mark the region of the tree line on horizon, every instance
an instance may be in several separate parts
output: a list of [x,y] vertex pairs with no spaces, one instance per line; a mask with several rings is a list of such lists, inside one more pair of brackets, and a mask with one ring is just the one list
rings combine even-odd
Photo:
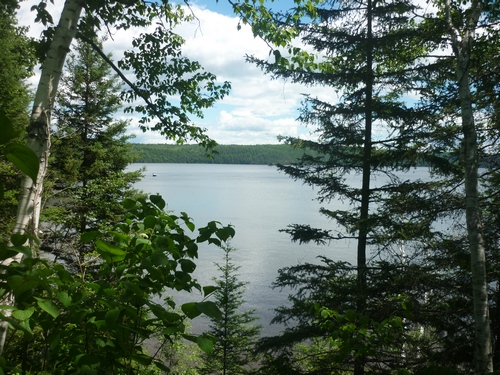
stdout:
[[[305,150],[286,144],[235,145],[217,145],[210,154],[198,145],[145,144],[135,143],[130,143],[134,159],[134,163],[185,163],[208,164],[246,164],[269,165],[290,165],[298,162],[305,154]],[[485,168],[496,163],[496,157],[489,156],[488,158],[483,158],[480,163],[481,167]],[[415,164],[416,167],[430,167],[429,163],[419,159]],[[448,158],[453,161],[457,157],[453,155],[436,155],[436,157]],[[317,157],[321,154],[312,150],[311,154]]]
[[140,144],[132,143],[131,146],[133,151],[136,156],[136,162],[141,163],[185,163],[230,164],[261,164],[265,165],[280,164],[289,164],[297,162],[304,152],[284,144],[242,145],[217,145],[212,154],[208,155],[205,150],[197,145],[178,145],[156,144]]

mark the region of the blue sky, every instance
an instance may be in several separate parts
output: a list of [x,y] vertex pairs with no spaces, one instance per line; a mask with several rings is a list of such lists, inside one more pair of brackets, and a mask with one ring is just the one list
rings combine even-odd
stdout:
[[[217,75],[219,81],[231,81],[232,91],[225,99],[206,111],[203,119],[191,119],[199,126],[206,129],[209,136],[221,144],[263,144],[278,143],[277,135],[309,137],[310,129],[305,128],[296,121],[303,92],[324,97],[334,95],[329,89],[309,88],[281,80],[272,80],[261,72],[257,67],[245,62],[245,55],[253,55],[265,59],[269,57],[269,48],[262,40],[254,38],[249,27],[243,26],[239,32],[237,28],[239,20],[232,13],[232,8],[226,0],[190,0],[191,8],[197,18],[196,22],[184,24],[177,30],[186,40],[184,54],[191,59],[199,61],[205,69]],[[117,60],[125,49],[130,48],[130,41],[136,29],[114,35],[114,40],[105,44],[105,48]],[[158,133],[150,132],[142,133],[137,126],[137,120],[121,113],[122,118],[132,120],[128,131],[136,136],[135,143],[163,143],[167,142]],[[20,23],[31,27],[30,35],[37,36],[41,33],[41,26],[33,23],[34,15],[29,10],[36,0],[30,0],[21,3],[19,18]],[[63,2],[57,0],[55,5],[48,4],[56,21]],[[291,4],[290,0],[282,1],[280,6]],[[38,79],[34,77],[32,81],[35,85]]]

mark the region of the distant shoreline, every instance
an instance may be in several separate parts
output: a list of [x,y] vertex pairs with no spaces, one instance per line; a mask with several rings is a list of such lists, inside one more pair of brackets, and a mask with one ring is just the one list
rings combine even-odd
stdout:
[[[287,165],[293,164],[298,162],[304,154],[304,150],[294,148],[287,144],[236,145],[217,145],[214,152],[211,156],[207,156],[206,150],[202,147],[196,144],[192,145],[148,144],[130,143],[135,159],[133,163],[167,163],[190,164],[241,164],[264,165],[274,165],[278,164]],[[417,163],[416,166],[423,167],[427,166],[426,163]],[[484,168],[487,164],[483,162],[482,165]],[[450,155],[449,159],[454,159]],[[309,149],[307,152],[312,153]]]
[[288,164],[295,163],[303,155],[304,151],[295,149],[288,145],[282,144],[252,145],[218,145],[215,149],[216,153],[210,157],[207,156],[204,149],[198,145],[179,145],[157,144],[141,144],[131,143],[133,152],[136,156],[134,163],[178,163],[221,164],[252,164],[261,165]]

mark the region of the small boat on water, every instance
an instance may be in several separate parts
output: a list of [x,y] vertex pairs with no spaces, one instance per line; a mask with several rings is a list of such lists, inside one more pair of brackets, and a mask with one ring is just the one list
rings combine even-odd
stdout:
[[153,177],[156,177],[158,175],[155,173],[153,173]]

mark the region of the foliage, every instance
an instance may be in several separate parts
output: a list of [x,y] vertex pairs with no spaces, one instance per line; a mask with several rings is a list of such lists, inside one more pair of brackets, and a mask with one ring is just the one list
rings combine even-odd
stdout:
[[215,338],[214,351],[204,357],[203,366],[198,370],[202,374],[230,374],[235,375],[248,373],[250,364],[257,359],[252,354],[255,342],[260,332],[260,326],[252,324],[258,319],[254,316],[255,310],[240,311],[245,301],[243,297],[246,283],[239,280],[237,272],[240,267],[234,265],[229,254],[235,250],[227,244],[224,248],[225,255],[223,264],[216,264],[220,274],[218,278],[214,278],[217,288],[214,292],[215,302],[223,314],[221,319],[212,319],[208,333]]
[[[174,32],[175,27],[192,19],[191,15],[186,15],[181,5],[165,1],[145,4],[131,2],[123,3],[92,1],[88,4],[86,19],[81,22],[81,39],[92,44],[96,31],[104,25],[112,25],[118,29],[139,28],[138,32],[131,42],[131,48],[125,51],[124,56],[116,65],[111,64],[120,77],[129,86],[123,92],[123,100],[130,105],[125,108],[126,113],[137,113],[141,116],[140,126],[143,131],[150,130],[158,131],[167,138],[183,144],[186,140],[193,140],[208,149],[214,146],[215,142],[206,135],[204,130],[192,124],[189,115],[203,117],[203,109],[208,108],[228,94],[230,87],[228,82],[219,83],[213,74],[204,70],[198,62],[190,60],[182,55],[183,38]],[[128,80],[122,71],[127,71],[133,74],[134,80]],[[150,32],[143,32],[145,27],[150,27]],[[143,103],[137,104],[138,99]]]
[[[381,223],[373,214],[373,207],[393,191],[398,189],[399,182],[392,170],[405,170],[424,160],[414,149],[414,143],[421,141],[412,130],[421,128],[424,115],[418,107],[405,104],[405,98],[416,88],[414,76],[419,66],[418,58],[427,52],[427,45],[414,42],[417,32],[411,20],[417,7],[409,1],[394,1],[387,4],[368,1],[348,1],[340,3],[328,2],[300,10],[295,8],[284,14],[271,14],[271,19],[264,22],[274,22],[275,29],[262,29],[259,25],[255,26],[257,32],[277,46],[274,50],[274,61],[251,57],[247,59],[273,76],[305,84],[331,87],[341,96],[336,103],[312,96],[305,97],[299,120],[315,129],[316,139],[307,140],[291,137],[285,138],[286,143],[307,151],[297,163],[278,166],[280,170],[318,189],[319,201],[324,202],[338,198],[349,203],[349,209],[337,210],[321,209],[321,213],[339,224],[345,229],[335,237],[328,231],[296,223],[287,230],[295,241],[324,243],[335,238],[356,238],[357,245],[356,281],[349,297],[354,309],[364,316],[373,310],[368,305],[380,290],[368,290],[368,245],[376,243],[374,238]],[[369,353],[359,350],[350,363],[355,375],[363,375],[365,366],[372,365]],[[384,310],[385,316],[370,317],[374,323],[369,327],[354,328],[371,332],[390,317],[390,311]],[[389,183],[373,188],[372,181],[377,173],[389,175]],[[361,173],[360,185],[350,186],[344,182],[348,173]],[[330,368],[347,362],[332,353]],[[283,38],[281,33],[288,29],[296,30],[292,36]],[[294,45],[294,36],[307,46],[303,49]],[[372,134],[376,125],[379,135],[377,141]],[[383,355],[384,347],[380,346],[379,357]]]
[[[35,22],[41,22],[46,27],[37,43],[37,57],[43,62],[39,84],[36,91],[28,133],[28,145],[38,156],[41,164],[36,182],[23,178],[22,183],[26,188],[21,194],[14,232],[23,233],[29,229],[36,235],[39,228],[40,210],[42,206],[42,187],[47,171],[50,148],[51,118],[53,105],[58,92],[62,69],[71,44],[76,37],[88,44],[116,73],[125,85],[121,86],[123,99],[131,105],[125,110],[131,112],[135,111],[141,114],[141,128],[144,132],[149,129],[157,130],[167,137],[181,143],[190,140],[198,142],[209,150],[216,144],[200,128],[191,124],[190,115],[202,116],[201,110],[208,107],[228,93],[230,86],[228,82],[218,83],[214,75],[206,71],[197,63],[182,56],[183,39],[172,31],[176,26],[192,18],[185,15],[182,7],[166,1],[147,4],[141,2],[89,1],[84,3],[74,0],[66,0],[57,26],[53,25],[53,16],[48,12],[45,0],[31,8],[37,13]],[[131,28],[149,28],[150,32],[138,32],[131,42],[131,50],[124,51],[124,57],[116,64],[105,55],[96,41],[101,31],[105,30],[110,33]],[[122,70],[128,70],[134,78],[128,79]]]
[[[182,39],[172,31],[175,26],[187,20],[180,5],[173,5],[168,1],[146,4],[142,2],[85,1],[66,0],[57,26],[53,27],[53,17],[48,13],[45,0],[32,7],[37,13],[35,22],[41,22],[47,27],[37,45],[38,58],[43,62],[39,86],[36,91],[30,123],[27,129],[28,147],[35,152],[40,167],[34,179],[22,178],[22,187],[12,241],[19,246],[28,238],[22,235],[30,231],[33,235],[31,244],[35,244],[38,233],[44,179],[46,175],[50,151],[51,117],[63,65],[71,44],[76,35],[88,43],[111,66],[131,90],[123,92],[124,99],[130,103],[129,111],[139,111],[142,115],[142,130],[154,129],[181,143],[191,138],[209,148],[215,143],[206,136],[203,130],[190,123],[190,115],[202,116],[201,110],[210,106],[229,92],[229,82],[218,83],[214,75],[203,70],[197,62],[192,62],[181,55]],[[82,335],[75,335],[75,340],[86,340],[86,323],[99,330],[103,321],[112,333],[104,340],[93,342],[90,348],[73,341],[74,347],[56,339],[49,343],[55,351],[43,351],[42,367],[58,367],[57,356],[70,352],[70,358],[64,361],[65,366],[76,366],[94,372],[91,367],[98,363],[105,367],[132,367],[131,362],[149,362],[152,358],[143,358],[139,341],[150,336],[146,326],[164,322],[178,325],[177,316],[165,314],[151,303],[152,286],[145,285],[144,291],[140,291],[138,285],[119,278],[128,267],[134,271],[128,276],[148,280],[143,268],[134,275],[136,263],[126,263],[118,271],[116,297],[133,297],[123,303],[119,299],[106,301],[103,297],[113,289],[85,282],[82,291],[76,290],[75,300],[88,296],[96,314],[91,320],[75,322]],[[3,352],[8,321],[14,324],[16,319],[21,321],[28,335],[41,332],[41,343],[47,345],[49,324],[44,324],[42,313],[30,320],[31,308],[38,306],[55,321],[50,321],[50,329],[57,324],[57,319],[72,314],[60,314],[53,306],[51,289],[45,286],[60,281],[65,293],[73,298],[69,284],[64,284],[65,278],[52,278],[44,284],[44,278],[40,276],[34,286],[50,297],[43,295],[36,305],[34,298],[25,300],[15,285],[2,289],[4,303],[18,309],[13,311],[7,307],[0,328],[0,352]],[[158,280],[163,282],[162,287],[191,288],[197,284],[188,277],[195,264],[180,253],[185,250],[188,257],[196,257],[196,248],[179,229],[174,240],[160,245],[174,253],[172,263],[155,254],[164,263],[159,266],[167,280],[155,275]],[[133,51],[126,51],[122,60],[116,65],[104,55],[95,41],[100,30],[111,31],[152,26],[155,30],[150,33],[138,33],[132,42]],[[35,258],[22,260],[24,253],[8,251],[3,264],[7,278],[10,271],[20,273],[10,280],[28,279],[32,265],[41,266],[42,275],[50,277],[54,272],[44,272],[43,261]],[[99,271],[104,274],[113,270],[115,263],[127,260],[127,252],[99,238],[94,248],[104,259]],[[211,302],[184,305],[183,312],[191,318],[203,313],[218,317],[218,311]],[[220,243],[220,239],[211,238],[213,233],[227,239],[231,234],[213,223],[199,235],[198,240]],[[149,321],[136,319],[144,309],[149,309],[157,317]],[[115,318],[134,321],[138,330],[116,324]],[[206,337],[196,338],[199,345],[209,351],[212,341]],[[121,354],[114,356],[103,356],[111,346],[122,349]],[[118,66],[135,74],[135,83],[126,78]],[[73,307],[71,300],[59,296],[59,302],[65,308]],[[125,247],[126,238],[114,232],[115,241]],[[154,273],[156,265],[149,263],[146,271]],[[115,135],[123,132],[124,124],[115,130]],[[145,221],[150,225],[154,217],[151,213]],[[102,286],[113,281],[105,276]],[[31,329],[30,324],[39,325],[39,330]],[[141,265],[142,257],[136,257],[135,262]],[[135,303],[133,293],[127,295],[132,289],[137,295]],[[179,260],[180,270],[176,270],[176,260]],[[159,121],[155,124],[148,124],[155,118]],[[85,18],[80,17],[85,6]],[[55,271],[59,270],[62,265],[55,265]],[[110,200],[109,194],[100,198]],[[62,274],[67,279],[74,281],[66,274]],[[136,104],[139,97],[143,103]],[[16,312],[29,310],[26,314]],[[102,346],[100,352],[94,349]],[[147,245],[139,243],[141,248]],[[98,309],[111,308],[107,311]]]
[[195,145],[178,145],[156,144],[132,144],[132,148],[138,155],[137,162],[144,163],[192,163],[237,164],[262,164],[266,165],[275,164],[289,164],[297,161],[302,155],[304,151],[291,148],[287,145],[219,145],[214,149],[215,153],[208,158],[201,148]]
[[[8,267],[2,266],[2,296],[12,292],[16,298],[14,307],[2,306],[13,310],[12,317],[7,319],[13,328],[2,363],[2,368],[10,373],[38,372],[43,371],[55,374],[74,372],[91,374],[114,373],[142,373],[140,367],[152,364],[163,370],[168,370],[155,354],[145,351],[147,340],[160,336],[160,346],[179,334],[196,342],[206,352],[212,351],[213,339],[208,334],[197,337],[185,334],[185,316],[192,318],[204,313],[215,320],[222,315],[212,301],[183,304],[183,314],[175,310],[177,304],[164,293],[169,290],[199,290],[209,294],[214,287],[202,287],[191,275],[197,265],[192,261],[198,257],[198,243],[205,242],[220,245],[234,235],[234,228],[213,222],[200,229],[198,235],[191,237],[186,233],[195,231],[195,226],[185,212],[178,216],[166,214],[163,210],[165,203],[161,197],[153,195],[149,199],[125,200],[124,205],[127,210],[127,217],[110,231],[82,233],[82,241],[93,244],[101,259],[98,272],[93,276],[83,273],[73,274],[62,265],[38,258],[25,257],[21,263],[15,263]],[[24,236],[12,236],[14,248],[1,248],[2,260],[15,251],[30,252],[23,246]]]
[[[20,142],[15,141],[19,134],[14,128],[11,120],[7,117],[3,111],[0,114],[0,122],[3,131],[0,139],[0,143],[3,156],[16,167],[31,178],[35,180],[38,170],[38,160],[35,154],[30,149]],[[2,186],[2,199],[3,197],[3,183]]]
[[24,80],[32,73],[34,56],[28,39],[25,35],[25,29],[16,26],[16,21],[14,16],[15,4],[3,4],[0,10],[0,61],[0,80],[2,84],[0,88],[0,146],[0,198],[2,202],[0,210],[0,232],[2,241],[7,241],[10,235],[17,205],[17,197],[20,181],[20,170],[28,174],[31,178],[35,178],[38,167],[38,161],[30,150],[29,151],[22,140],[28,120],[29,90]]
[[[287,325],[282,335],[260,339],[259,350],[269,354],[264,368],[277,368],[284,366],[298,374],[311,373],[334,374],[350,371],[357,356],[365,356],[366,372],[381,373],[405,369],[416,372],[431,366],[438,366],[458,371],[470,371],[472,355],[470,340],[473,331],[471,323],[470,278],[467,274],[468,263],[459,265],[464,256],[446,259],[441,255],[435,257],[435,263],[419,264],[415,262],[406,265],[376,262],[369,267],[367,277],[367,309],[362,313],[355,310],[356,268],[344,262],[335,262],[322,256],[320,264],[305,263],[281,269],[274,287],[290,291],[289,298],[290,304],[278,308],[273,322]],[[438,259],[449,265],[446,273]]]
[[[70,264],[76,262],[72,253],[81,254],[75,259],[81,268],[84,262],[82,252],[86,252],[86,246],[75,243],[76,234],[99,229],[119,219],[123,211],[119,200],[131,194],[133,183],[139,180],[141,171],[125,172],[126,166],[135,160],[128,141],[131,137],[126,135],[128,121],[118,121],[113,118],[120,106],[120,86],[116,75],[111,74],[111,69],[101,57],[95,54],[91,46],[80,41],[75,48],[75,52],[70,54],[66,67],[66,74],[62,79],[54,113],[57,120],[51,149],[50,172],[48,180],[54,185],[48,198],[49,206],[43,214],[45,221],[43,248],[55,253]],[[94,42],[100,46],[101,42]]]
[[176,375],[200,375],[197,369],[202,364],[202,350],[194,343],[185,339],[182,335],[177,335],[168,345],[164,345],[161,350],[164,362],[170,371],[169,374]]

